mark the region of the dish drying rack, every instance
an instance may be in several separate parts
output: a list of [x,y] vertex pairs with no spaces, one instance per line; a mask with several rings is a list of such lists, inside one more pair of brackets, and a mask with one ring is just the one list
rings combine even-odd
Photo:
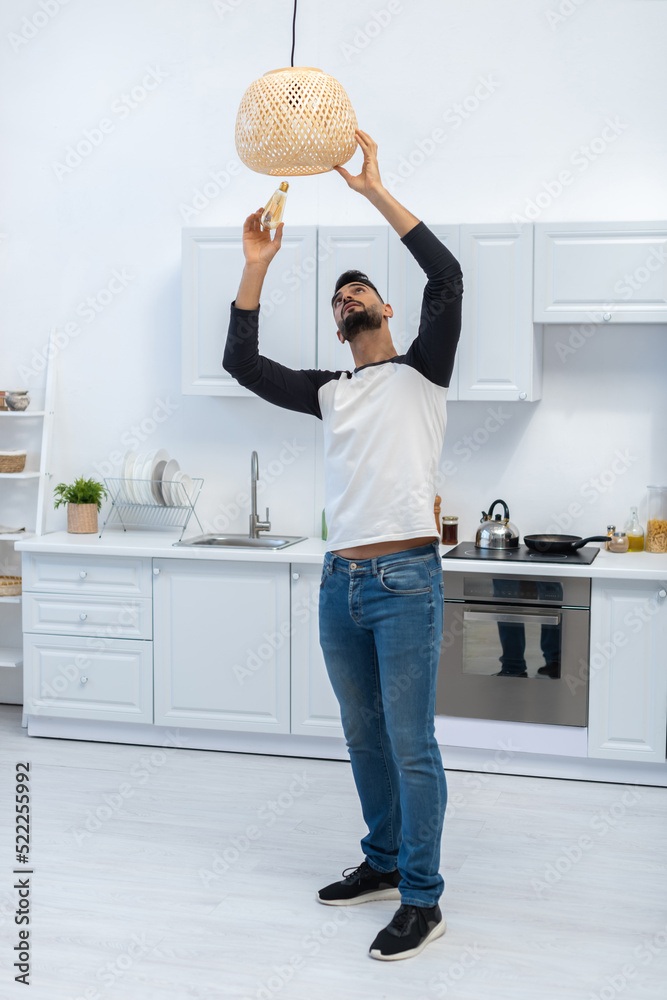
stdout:
[[181,529],[180,541],[193,514],[202,534],[204,530],[194,509],[203,485],[203,479],[192,479],[193,486],[190,496],[182,483],[169,482],[170,495],[181,502],[169,505],[156,501],[132,501],[127,498],[133,495],[130,490],[138,486],[152,497],[153,493],[152,488],[157,481],[140,479],[111,478],[103,477],[111,499],[111,507],[99,533],[100,539],[106,526],[116,520],[120,522],[125,531],[128,527],[159,530],[174,528]]

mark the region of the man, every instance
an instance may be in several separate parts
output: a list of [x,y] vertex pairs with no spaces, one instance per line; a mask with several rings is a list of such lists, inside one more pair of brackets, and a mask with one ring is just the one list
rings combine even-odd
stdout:
[[401,899],[399,910],[370,946],[370,956],[386,961],[412,957],[446,930],[438,902],[445,884],[439,873],[440,845],[447,793],[441,757],[434,733],[435,694],[443,618],[442,570],[433,512],[436,478],[446,424],[446,397],[461,326],[462,277],[459,263],[429,229],[390,195],[381,184],[375,141],[360,129],[355,134],[364,158],[361,173],[355,177],[342,167],[335,168],[353,190],[365,196],[389,222],[427,275],[418,335],[404,355],[398,357],[387,323],[394,313],[365,273],[346,271],[337,281],[331,304],[340,342],[350,344],[355,371],[291,370],[258,354],[259,298],[267,268],[281,246],[282,223],[273,238],[259,225],[260,210],[247,218],[243,228],[244,271],[231,316],[223,368],[260,397],[281,406],[323,419],[325,454],[325,510],[329,533],[320,588],[320,639],[328,674],[339,703],[354,778],[369,833],[360,841],[365,860],[350,875],[318,891],[318,901],[328,905],[349,905],[379,899]]

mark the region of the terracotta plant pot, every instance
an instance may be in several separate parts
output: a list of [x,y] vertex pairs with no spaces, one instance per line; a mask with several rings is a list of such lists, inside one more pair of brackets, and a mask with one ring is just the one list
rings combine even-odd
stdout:
[[97,533],[98,529],[98,512],[96,503],[84,504],[67,503],[67,529],[69,533]]

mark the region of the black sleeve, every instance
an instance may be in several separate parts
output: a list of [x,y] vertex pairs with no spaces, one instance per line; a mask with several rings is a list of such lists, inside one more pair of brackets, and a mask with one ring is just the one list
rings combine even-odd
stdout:
[[240,384],[267,401],[284,408],[313,415],[322,419],[317,390],[325,383],[346,373],[315,370],[294,370],[258,354],[258,334],[259,308],[252,310],[239,309],[232,302],[229,328],[222,363],[224,370],[233,376]]
[[461,328],[461,313],[463,289],[462,273],[459,262],[445,246],[423,222],[419,223],[403,237],[402,241],[426,274],[428,279],[424,292],[418,334],[406,353],[402,361],[416,369],[433,383],[445,387],[449,386]]

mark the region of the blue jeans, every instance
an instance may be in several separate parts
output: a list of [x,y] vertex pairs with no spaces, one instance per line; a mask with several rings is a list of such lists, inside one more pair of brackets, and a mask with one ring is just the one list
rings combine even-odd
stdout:
[[368,835],[361,840],[361,849],[372,868],[385,873],[399,868],[401,902],[421,906],[435,906],[445,886],[439,871],[440,845],[448,790],[434,728],[436,682],[443,627],[443,584],[438,542],[427,545],[369,559],[353,561],[326,552],[319,595],[320,642],[332,687],[340,704],[342,723]]

